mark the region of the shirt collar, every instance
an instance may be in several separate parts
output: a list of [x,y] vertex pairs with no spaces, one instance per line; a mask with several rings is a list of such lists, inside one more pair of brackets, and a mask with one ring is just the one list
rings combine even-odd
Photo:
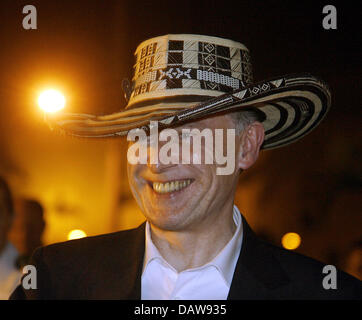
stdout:
[[[242,244],[242,238],[243,231],[242,220],[241,215],[237,207],[234,204],[233,211],[233,219],[236,226],[236,230],[233,236],[221,251],[209,262],[203,266],[193,269],[200,269],[204,268],[208,266],[213,266],[220,272],[228,286],[230,286],[232,281],[233,276],[236,264],[238,259]],[[143,266],[143,272],[144,272],[148,264],[153,260],[157,259],[163,264],[175,271],[175,269],[167,263],[167,262],[162,256],[153,242],[151,238],[151,232],[149,223],[147,221],[145,231],[145,256]]]
[[148,221],[146,222],[145,235],[145,254],[143,266],[143,271],[144,271],[148,264],[153,260],[158,259],[162,262],[166,262],[162,256],[161,255],[157,248],[154,244],[151,238],[151,234],[150,225]]

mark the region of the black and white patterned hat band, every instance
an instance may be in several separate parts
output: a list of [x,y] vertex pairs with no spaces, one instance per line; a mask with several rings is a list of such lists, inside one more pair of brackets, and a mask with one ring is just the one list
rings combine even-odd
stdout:
[[134,67],[134,76],[132,80],[132,91],[128,106],[151,99],[188,96],[202,96],[213,97],[245,87],[253,82],[249,51],[243,44],[230,40],[213,37],[196,35],[168,35],[150,39],[140,44],[135,52],[136,60]]

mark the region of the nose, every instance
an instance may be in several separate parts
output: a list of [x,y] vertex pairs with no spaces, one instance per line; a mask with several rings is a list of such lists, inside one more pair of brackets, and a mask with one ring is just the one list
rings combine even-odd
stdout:
[[147,166],[149,170],[153,173],[158,174],[156,173],[161,173],[165,171],[170,168],[177,166],[177,164],[170,162],[172,163],[162,163],[162,162],[159,158],[159,152],[156,157],[156,155],[151,157],[150,154],[147,158]]
[[162,159],[162,153],[160,156],[160,150],[165,143],[165,142],[158,141],[158,147],[157,147],[153,145],[149,145],[147,155],[147,166],[151,172],[157,174],[157,173],[161,173],[165,171],[170,168],[177,166],[177,162],[175,163],[176,158],[171,160],[173,161],[164,161],[168,159]]

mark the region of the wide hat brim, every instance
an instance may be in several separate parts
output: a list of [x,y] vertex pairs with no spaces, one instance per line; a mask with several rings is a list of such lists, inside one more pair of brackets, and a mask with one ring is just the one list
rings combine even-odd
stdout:
[[159,101],[155,102],[149,101],[147,105],[142,106],[107,115],[98,116],[86,114],[65,113],[46,117],[52,128],[62,131],[73,136],[93,138],[118,137],[127,135],[130,130],[138,128],[149,130],[150,121],[158,121],[159,129],[177,126],[192,121],[220,113],[232,112],[253,109],[259,114],[260,121],[263,125],[265,130],[265,139],[261,149],[271,149],[287,145],[298,140],[313,130],[323,119],[330,107],[331,101],[330,92],[327,85],[321,80],[308,74],[299,74],[280,77],[255,83],[241,89],[200,102],[176,102]]

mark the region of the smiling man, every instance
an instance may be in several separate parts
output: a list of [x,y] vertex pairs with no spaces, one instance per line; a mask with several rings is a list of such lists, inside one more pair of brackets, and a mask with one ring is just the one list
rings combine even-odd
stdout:
[[[38,288],[26,290],[20,286],[12,295],[13,299],[329,299],[361,299],[361,285],[358,280],[340,271],[336,273],[338,288],[327,288],[322,263],[264,242],[257,238],[233,202],[239,175],[254,164],[261,150],[284,146],[301,138],[318,125],[330,107],[330,92],[322,81],[306,74],[280,77],[256,83],[252,79],[249,51],[243,44],[230,40],[206,36],[181,34],[163,36],[144,41],[136,50],[136,62],[132,88],[126,91],[128,102],[126,110],[111,115],[101,116],[65,114],[49,119],[54,127],[76,136],[91,137],[121,136],[138,132],[139,139],[130,143],[130,148],[143,145],[146,152],[139,148],[139,159],[128,159],[128,174],[131,190],[147,221],[136,229],[81,239],[40,248],[34,253],[33,261],[38,273]],[[183,143],[187,138],[182,132],[187,129],[209,130],[211,137],[202,139],[199,148],[193,139],[188,140],[192,162],[185,161]],[[218,160],[227,148],[215,150],[217,135],[224,146],[232,143],[233,151],[227,160],[234,163],[232,171],[221,175]],[[164,133],[172,129],[180,139],[170,142]],[[153,125],[156,121],[160,131],[156,136],[157,144],[152,144]],[[169,142],[171,154],[161,156],[161,150]],[[205,161],[210,154],[215,156],[212,161]],[[158,161],[152,160],[155,153]]]
[[[217,164],[205,164],[204,152],[197,152],[193,143],[191,143],[192,154],[198,153],[202,164],[183,164],[181,160],[175,163],[164,164],[160,161],[154,164],[146,164],[128,165],[128,173],[131,189],[138,204],[147,219],[146,232],[146,249],[142,277],[142,299],[227,299],[242,240],[241,216],[237,208],[233,206],[240,171],[249,168],[257,159],[260,147],[264,139],[264,128],[259,122],[253,122],[235,137],[236,143],[235,153],[237,166],[231,175],[217,175]],[[193,122],[192,126],[201,129],[207,128],[212,131],[235,129],[236,122],[232,116],[218,115]],[[214,145],[208,146],[205,138],[200,151],[204,151]],[[183,131],[187,124],[178,129]]]

